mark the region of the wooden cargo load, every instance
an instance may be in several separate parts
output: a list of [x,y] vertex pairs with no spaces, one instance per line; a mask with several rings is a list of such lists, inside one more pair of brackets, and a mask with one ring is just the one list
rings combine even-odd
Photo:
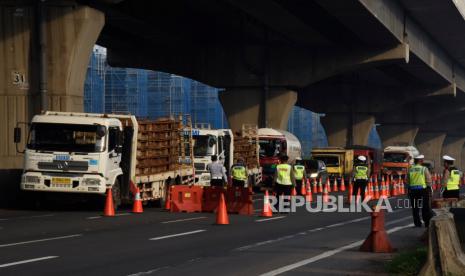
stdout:
[[236,163],[239,158],[243,158],[246,164],[248,169],[259,168],[259,150],[258,129],[256,125],[243,125],[241,132],[236,132],[234,136],[234,163]]

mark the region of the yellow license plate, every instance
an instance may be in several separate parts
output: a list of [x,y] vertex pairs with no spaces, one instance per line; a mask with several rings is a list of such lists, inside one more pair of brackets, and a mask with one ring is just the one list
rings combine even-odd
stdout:
[[71,185],[71,179],[69,178],[52,178],[51,183],[55,185]]

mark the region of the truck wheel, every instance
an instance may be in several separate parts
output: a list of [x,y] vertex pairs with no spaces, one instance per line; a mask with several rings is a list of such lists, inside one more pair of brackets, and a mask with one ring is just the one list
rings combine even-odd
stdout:
[[122,199],[121,198],[121,189],[120,184],[118,179],[116,179],[114,184],[112,187],[112,194],[114,206],[115,209],[118,209],[121,204]]

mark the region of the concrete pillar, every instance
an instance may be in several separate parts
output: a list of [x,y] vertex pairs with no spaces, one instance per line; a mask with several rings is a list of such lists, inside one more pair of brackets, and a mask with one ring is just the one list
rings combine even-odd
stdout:
[[243,124],[255,124],[261,127],[267,127],[279,129],[287,129],[289,115],[297,99],[297,93],[288,89],[276,88],[271,88],[266,97],[263,89],[257,89],[233,88],[220,92],[219,97],[227,117],[230,128],[234,130],[239,130]]
[[434,161],[434,172],[440,172],[442,169],[441,153],[443,145],[446,135],[446,133],[438,132],[429,132],[419,131],[415,138],[415,144],[421,154],[425,155],[425,159]]
[[377,130],[382,142],[384,147],[391,146],[406,146],[413,145],[415,137],[419,129],[418,125],[404,124],[383,124],[379,126],[378,125]]
[[[17,122],[29,122],[32,116],[40,111],[40,101],[38,83],[39,74],[37,33],[35,5],[22,5],[0,4],[0,67],[0,121],[5,123],[0,124],[0,169],[22,168],[22,156],[17,154],[13,140],[13,129]],[[46,32],[46,57],[49,109],[63,111],[83,111],[83,88],[88,64],[92,49],[104,24],[104,16],[101,12],[86,6],[77,5],[71,1],[55,2],[45,5]]]
[[459,168],[463,173],[465,170],[465,146],[463,149],[462,147],[461,159],[462,161],[461,168]]
[[457,168],[461,168],[462,166],[462,154],[463,148],[465,141],[465,137],[459,136],[446,136],[443,146],[442,151],[442,155],[448,155],[456,159],[455,163],[454,164]]
[[356,113],[351,116],[350,113],[330,113],[321,118],[321,122],[325,130],[327,137],[329,146],[344,147],[354,145],[367,145],[369,134],[374,124],[375,120],[373,116],[365,114]]

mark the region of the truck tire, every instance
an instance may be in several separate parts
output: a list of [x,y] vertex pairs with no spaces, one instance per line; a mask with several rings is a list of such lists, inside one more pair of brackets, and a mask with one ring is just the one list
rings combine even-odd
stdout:
[[120,184],[119,179],[116,179],[115,182],[112,187],[112,192],[113,202],[115,210],[117,210],[120,206],[122,202],[121,193],[121,188]]

